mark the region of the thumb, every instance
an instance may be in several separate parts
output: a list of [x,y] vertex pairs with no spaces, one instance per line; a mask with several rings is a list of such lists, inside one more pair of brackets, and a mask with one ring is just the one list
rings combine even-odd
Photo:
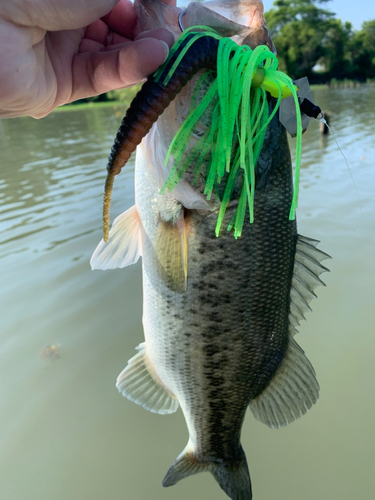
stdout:
[[101,94],[112,90],[129,86],[139,83],[155,72],[168,56],[169,48],[166,42],[152,38],[143,38],[133,42],[129,42],[118,48],[101,52],[81,53],[75,55],[72,68],[72,93],[69,102],[87,97]]

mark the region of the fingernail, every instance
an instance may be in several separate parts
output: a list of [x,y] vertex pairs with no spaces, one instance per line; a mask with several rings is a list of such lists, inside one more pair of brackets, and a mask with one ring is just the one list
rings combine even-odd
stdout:
[[161,64],[163,64],[166,60],[168,58],[169,52],[169,47],[167,43],[162,40],[159,40],[159,41],[165,48],[165,57],[162,62]]

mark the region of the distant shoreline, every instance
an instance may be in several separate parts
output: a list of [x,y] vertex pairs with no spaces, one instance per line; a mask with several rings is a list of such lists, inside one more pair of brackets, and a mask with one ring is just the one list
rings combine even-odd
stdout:
[[94,108],[105,108],[109,107],[120,108],[120,107],[125,109],[128,107],[127,103],[119,101],[111,101],[97,102],[92,102],[73,104],[66,104],[58,107],[52,112],[80,111],[79,110]]

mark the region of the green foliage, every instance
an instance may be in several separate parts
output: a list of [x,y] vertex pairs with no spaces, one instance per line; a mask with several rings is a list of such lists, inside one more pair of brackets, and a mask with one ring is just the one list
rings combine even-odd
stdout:
[[322,8],[330,0],[276,0],[272,9],[265,14],[267,24],[278,52],[278,57],[280,61],[280,68],[293,78],[308,76],[311,82],[321,83],[329,81],[333,78],[340,80],[349,79],[364,81],[375,77],[375,20],[364,22],[361,30],[357,32],[353,31],[351,23],[342,21],[336,18],[334,13]]
[[317,26],[330,20],[335,15],[331,12],[317,7],[315,4],[325,4],[331,0],[276,0],[274,3],[274,8],[267,12],[265,14],[267,25],[273,37],[277,36],[286,24],[297,22],[306,25],[313,25]]
[[315,5],[317,3],[325,3],[330,0],[276,0],[274,3],[275,8],[271,9],[266,15],[266,21],[271,33],[273,40],[278,52],[278,56],[281,61],[281,66],[291,78],[299,78],[303,76],[307,76],[311,78],[314,67],[325,54],[324,46],[324,42],[334,14]]
[[351,23],[347,22],[344,25],[341,20],[335,19],[330,21],[330,26],[327,32],[324,47],[324,55],[321,61],[327,75],[332,78],[333,77],[340,80],[345,78],[349,75],[351,68],[350,46],[353,35]]
[[351,73],[356,78],[363,81],[374,78],[375,76],[375,20],[363,22],[361,30],[355,33],[351,41],[350,59],[351,63]]

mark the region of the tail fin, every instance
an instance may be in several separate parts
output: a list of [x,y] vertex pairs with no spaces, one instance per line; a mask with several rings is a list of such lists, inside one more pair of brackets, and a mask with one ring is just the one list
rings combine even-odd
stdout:
[[162,483],[165,487],[174,485],[180,480],[184,478],[197,473],[206,471],[210,472],[227,495],[233,500],[251,500],[252,496],[251,483],[246,458],[241,446],[236,457],[229,460],[215,459],[200,459],[194,455],[191,451],[183,451],[172,465],[168,471]]

